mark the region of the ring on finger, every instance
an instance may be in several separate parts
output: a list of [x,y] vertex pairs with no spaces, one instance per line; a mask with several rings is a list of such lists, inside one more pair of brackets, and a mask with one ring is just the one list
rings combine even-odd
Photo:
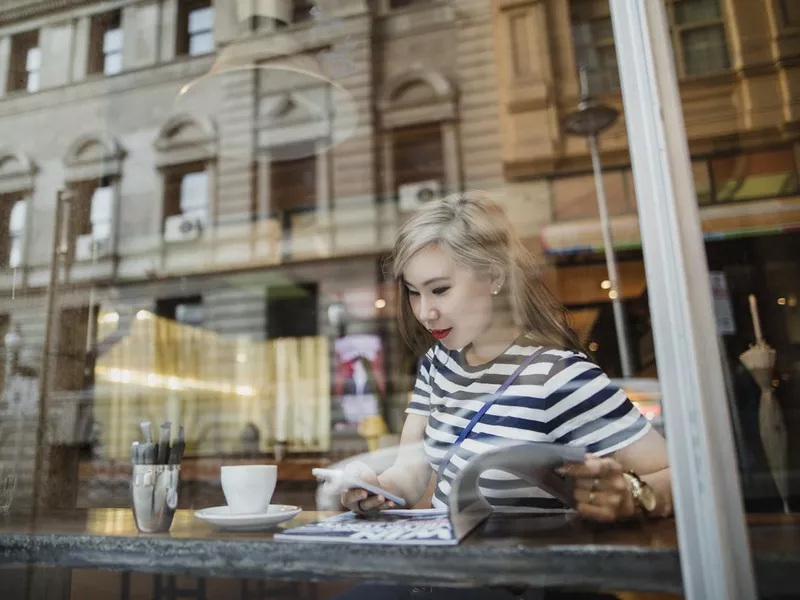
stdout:
[[591,490],[593,492],[597,490],[599,488],[600,482],[598,478],[593,478]]

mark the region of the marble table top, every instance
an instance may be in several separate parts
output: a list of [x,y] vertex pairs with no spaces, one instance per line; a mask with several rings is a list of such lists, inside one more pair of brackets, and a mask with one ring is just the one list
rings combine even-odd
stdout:
[[[537,531],[535,519],[493,517],[457,546],[389,546],[273,541],[274,532],[324,518],[334,513],[306,512],[270,531],[255,533],[223,532],[195,518],[192,511],[178,511],[169,534],[146,535],[138,533],[130,509],[92,509],[45,513],[35,518],[0,517],[0,567],[32,565],[164,573],[181,573],[222,577],[298,580],[358,580],[426,585],[475,586],[546,586],[579,585],[602,589],[680,593],[681,583],[677,538],[673,520],[600,526],[579,522],[546,531]],[[752,516],[749,521],[758,584],[763,594],[800,591],[800,517]]]

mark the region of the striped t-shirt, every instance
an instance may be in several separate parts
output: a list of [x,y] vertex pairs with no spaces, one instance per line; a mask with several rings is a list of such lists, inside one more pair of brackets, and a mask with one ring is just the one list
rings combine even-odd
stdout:
[[[434,508],[445,508],[453,479],[472,456],[510,443],[547,442],[583,447],[590,453],[601,456],[615,452],[642,437],[651,427],[619,387],[583,354],[567,350],[547,349],[531,362],[481,418],[455,453],[438,482],[433,501]],[[473,368],[466,362],[463,351],[447,349],[439,344],[429,350],[422,361],[411,401],[406,412],[429,417],[424,437],[425,448],[434,472],[462,431],[475,414],[527,357],[539,348],[522,335],[500,356],[490,363]],[[561,512],[566,508],[560,501],[514,476],[498,470],[490,470],[481,475],[479,482],[481,492],[497,511]]]

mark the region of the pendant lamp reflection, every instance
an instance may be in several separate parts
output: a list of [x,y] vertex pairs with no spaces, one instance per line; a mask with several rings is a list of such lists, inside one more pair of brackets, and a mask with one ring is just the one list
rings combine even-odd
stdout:
[[[220,50],[209,72],[183,87],[175,103],[190,112],[190,107],[206,97],[234,93],[224,88],[240,86],[237,76],[249,73],[255,77],[256,110],[255,127],[258,132],[258,147],[269,147],[274,161],[301,158],[327,150],[352,138],[360,121],[357,106],[352,94],[335,79],[336,62],[329,59],[333,53],[324,48],[337,40],[321,41],[312,52],[307,50],[290,35],[273,32],[263,36],[251,35],[234,40]],[[239,20],[250,20],[255,16],[287,22],[291,17],[291,4],[281,0],[239,0]],[[227,154],[237,151],[234,144],[225,148]],[[249,145],[242,144],[243,153],[250,153]]]

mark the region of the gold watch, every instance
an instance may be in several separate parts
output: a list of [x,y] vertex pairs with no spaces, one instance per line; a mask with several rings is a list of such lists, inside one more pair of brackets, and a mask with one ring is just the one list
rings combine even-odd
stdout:
[[652,488],[635,473],[632,470],[624,474],[625,478],[630,484],[634,502],[638,512],[650,516],[655,510],[657,503],[657,498]]

